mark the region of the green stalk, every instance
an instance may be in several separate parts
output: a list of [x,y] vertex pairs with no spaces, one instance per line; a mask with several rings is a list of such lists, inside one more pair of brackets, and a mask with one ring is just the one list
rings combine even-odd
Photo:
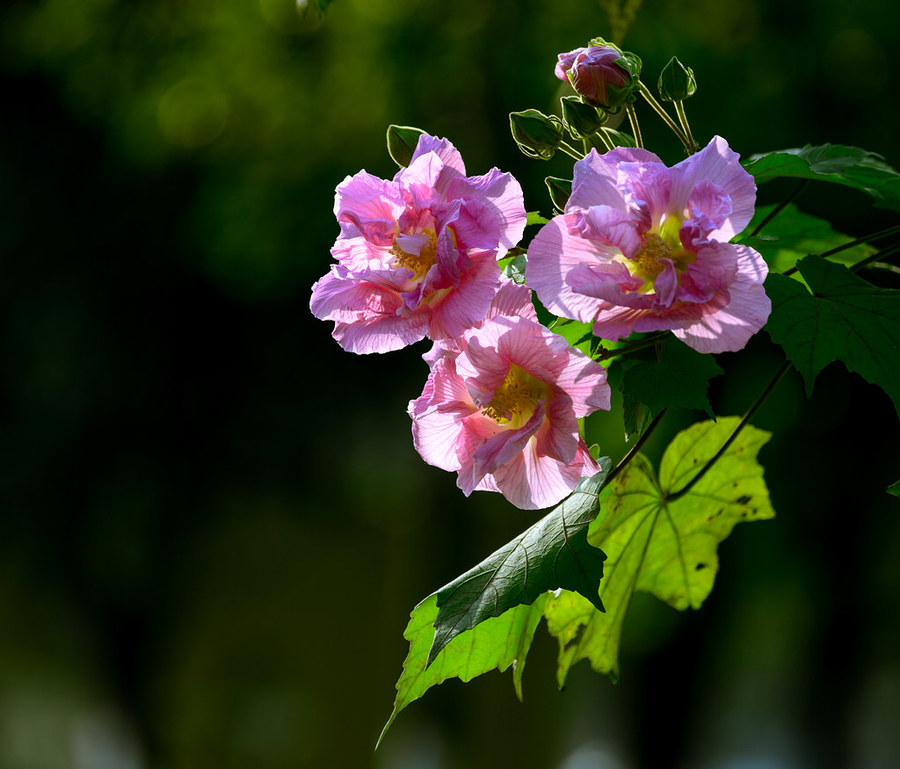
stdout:
[[790,361],[786,361],[781,367],[762,393],[742,418],[736,428],[714,456],[708,460],[700,470],[686,485],[676,492],[667,495],[667,501],[674,501],[687,493],[712,467],[724,454],[743,429],[749,422],[777,385],[793,365]]
[[584,158],[584,154],[580,152],[576,149],[564,141],[561,141],[558,146],[558,149],[562,150],[564,153],[577,160],[580,160]]
[[657,113],[677,136],[684,146],[689,155],[694,152],[693,140],[689,141],[686,135],[679,126],[664,109],[655,98],[652,93],[643,82],[638,80],[638,90],[647,102]]
[[643,141],[637,117],[633,104],[626,104],[626,111],[634,137],[637,148],[643,148]]
[[675,111],[687,140],[687,148],[689,155],[697,151],[697,146],[693,138],[689,123],[684,108],[682,99],[674,102]]

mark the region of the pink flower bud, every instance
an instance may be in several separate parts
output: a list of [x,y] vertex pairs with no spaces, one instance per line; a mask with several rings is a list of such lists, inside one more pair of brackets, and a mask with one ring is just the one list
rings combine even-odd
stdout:
[[567,53],[559,54],[555,72],[557,78],[569,82],[583,99],[591,104],[607,109],[615,108],[627,101],[640,71],[641,62],[637,57],[618,50],[610,46],[592,46],[576,49]]

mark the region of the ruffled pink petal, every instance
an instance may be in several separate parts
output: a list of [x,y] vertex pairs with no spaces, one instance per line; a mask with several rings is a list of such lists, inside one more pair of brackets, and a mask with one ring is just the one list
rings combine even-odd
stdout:
[[708,240],[709,233],[721,229],[733,211],[733,204],[730,196],[721,186],[709,180],[701,180],[691,192],[688,201],[688,210],[692,219],[697,221],[697,225],[702,228]]
[[405,208],[403,200],[397,185],[374,176],[364,171],[360,171],[352,177],[348,176],[337,186],[335,195],[334,212],[341,229],[341,238],[361,236],[373,244],[387,246],[391,244],[398,220]]
[[756,251],[744,246],[733,246],[739,251],[737,279],[728,287],[729,301],[722,308],[704,315],[695,322],[673,332],[680,339],[700,353],[714,353],[740,350],[746,345],[750,338],[764,326],[768,319],[771,309],[771,303],[762,285],[767,273],[766,263]]
[[[460,153],[449,140],[423,134],[419,138],[411,159],[410,166],[421,156],[433,153],[443,164],[445,176],[437,180],[439,184],[448,184],[459,176],[465,176],[466,170]],[[395,180],[399,178],[407,178],[403,168],[395,176]]]
[[474,253],[466,260],[471,260],[469,267],[461,273],[458,286],[451,289],[445,294],[425,299],[431,311],[429,330],[429,337],[433,339],[453,338],[462,336],[466,330],[475,326],[485,318],[500,285],[500,271],[493,253]]
[[531,418],[522,428],[515,430],[503,430],[483,442],[462,465],[458,477],[458,485],[468,497],[486,475],[494,473],[497,469],[516,458],[521,453],[544,422],[544,408],[539,403]]
[[515,317],[522,317],[535,322],[539,321],[531,297],[532,291],[525,285],[520,285],[501,276],[499,289],[493,300],[486,319],[502,316]]
[[712,182],[723,190],[730,198],[732,211],[718,228],[710,233],[710,237],[722,241],[728,241],[746,227],[753,215],[756,197],[756,187],[752,176],[741,167],[739,160],[739,155],[730,149],[726,141],[716,135],[706,147],[678,164],[671,169],[673,182],[671,194],[671,206],[690,213],[691,194],[703,182]]
[[461,238],[461,242],[475,247],[494,248],[500,247],[500,255],[517,244],[522,238],[527,218],[521,186],[512,175],[492,168],[486,175],[456,179],[448,186],[447,197],[466,199],[467,205],[454,227]]
[[590,458],[586,451],[579,455],[582,462],[564,463],[550,457],[541,457],[535,452],[533,442],[513,461],[499,468],[494,477],[497,486],[510,502],[521,509],[542,509],[556,504],[569,495],[584,475],[593,474],[593,470],[583,458],[583,454]]
[[659,225],[663,213],[668,210],[672,183],[669,169],[661,162],[621,162],[617,168],[617,186],[623,193],[630,210],[638,217],[646,230],[653,224]]
[[427,335],[427,320],[421,317],[383,316],[379,317],[367,317],[348,323],[337,321],[332,337],[347,351],[359,354],[382,353],[398,350],[422,340]]
[[526,267],[526,283],[534,290],[542,304],[555,315],[591,323],[597,310],[597,300],[574,291],[567,278],[569,272],[580,264],[598,265],[601,270],[620,254],[618,249],[579,237],[569,233],[581,220],[581,215],[572,213],[555,217],[538,232],[529,246]]
[[441,360],[432,369],[422,395],[409,403],[408,412],[413,420],[412,429],[415,448],[427,463],[454,472],[460,468],[457,446],[465,418],[475,413],[476,409],[468,395],[463,381],[456,373],[452,360]]
[[616,249],[631,259],[640,249],[643,243],[642,236],[646,227],[624,212],[605,206],[593,206],[577,219],[573,228],[577,234],[584,238]]
[[589,208],[596,205],[604,205],[624,211],[628,208],[622,191],[617,187],[618,175],[618,164],[626,162],[649,163],[661,163],[660,159],[648,150],[633,148],[617,148],[601,155],[593,148],[584,159],[574,163],[572,191],[566,205],[566,212]]
[[603,302],[627,307],[647,309],[653,307],[656,301],[654,295],[636,293],[644,284],[643,280],[632,275],[622,262],[613,262],[600,266],[581,264],[574,267],[565,278],[571,290],[582,296],[593,299],[595,314]]

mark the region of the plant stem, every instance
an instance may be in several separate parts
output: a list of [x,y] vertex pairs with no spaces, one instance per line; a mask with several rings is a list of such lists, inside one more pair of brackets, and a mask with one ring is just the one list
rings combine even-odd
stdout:
[[[895,225],[846,243],[817,255],[822,258],[827,258],[850,248],[900,232],[900,225]],[[858,269],[862,266],[871,261],[876,257],[882,256],[884,252],[879,252],[860,262],[851,269]],[[781,274],[787,276],[791,275],[799,269],[796,265]],[[884,251],[889,251],[894,247],[890,247]]]
[[570,145],[564,141],[561,141],[558,146],[558,149],[562,150],[564,153],[577,160],[580,160],[584,158],[584,154],[580,152]]
[[626,104],[626,111],[634,137],[637,148],[643,148],[643,141],[637,117],[633,104]]
[[614,149],[615,145],[606,133],[601,129],[590,138],[598,137],[596,138],[603,144],[607,151]]
[[626,347],[612,349],[600,348],[600,353],[595,355],[594,359],[600,361],[605,360],[639,350],[654,345],[668,333],[666,332],[658,332],[642,340],[631,343]]
[[800,183],[789,196],[779,204],[756,226],[749,236],[754,238],[768,224],[802,192],[808,184],[808,180],[804,179]]
[[628,452],[608,475],[604,482],[604,486],[608,484],[624,469],[634,456],[641,449],[648,438],[658,425],[667,410],[664,407],[651,422]]
[[642,81],[638,81],[638,89],[641,94],[648,103],[664,121],[675,134],[682,143],[689,155],[694,153],[693,142],[688,140],[686,135],[654,97],[652,93]]
[[682,99],[674,102],[675,110],[687,141],[687,148],[689,155],[697,151],[697,146],[693,138],[690,126],[684,108]]
[[671,502],[686,494],[712,467],[722,456],[755,414],[777,385],[793,365],[790,361],[786,361],[781,367],[762,393],[744,415],[735,429],[714,456],[709,459],[700,470],[686,485],[676,492],[667,495],[667,501]]

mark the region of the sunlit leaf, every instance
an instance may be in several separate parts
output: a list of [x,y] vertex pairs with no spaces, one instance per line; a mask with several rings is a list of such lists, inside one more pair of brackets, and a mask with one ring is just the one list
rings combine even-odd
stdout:
[[606,458],[600,460],[603,471],[581,482],[571,495],[536,524],[475,567],[422,601],[414,610],[404,636],[411,645],[397,689],[393,712],[385,728],[385,732],[402,708],[448,678],[457,677],[465,682],[494,668],[503,671],[514,664],[514,688],[521,699],[521,680],[526,655],[550,592],[563,587],[589,597],[585,599],[594,609],[603,609],[598,596],[605,555],[587,542],[587,528],[599,510],[598,495],[612,463]]
[[881,156],[858,148],[839,145],[825,144],[818,146],[808,145],[802,148],[790,149],[755,155],[746,159],[743,164],[759,183],[782,177],[804,178],[835,183],[858,189],[872,196],[878,206],[900,211],[900,174],[885,162]]
[[512,256],[505,257],[499,261],[502,274],[507,278],[519,285],[523,285],[525,281],[526,255],[523,252]]
[[[765,259],[771,272],[781,273],[795,266],[798,261],[808,255],[825,253],[852,241],[851,237],[833,230],[828,221],[799,211],[793,204],[789,204],[765,225],[759,236],[744,238],[741,243],[757,250]],[[843,250],[829,257],[829,260],[852,266],[874,253],[875,249],[867,244],[860,244]],[[747,229],[750,232],[771,213],[775,206],[759,207]]]
[[598,493],[611,467],[609,459],[604,457],[600,462],[603,471],[581,481],[575,491],[542,519],[477,565],[437,591],[438,614],[435,620],[435,636],[425,665],[430,665],[444,647],[454,638],[489,618],[499,616],[513,606],[531,603],[545,591],[563,588],[579,592],[602,611],[598,593],[605,555],[587,542],[587,528],[598,512]]
[[831,263],[818,257],[808,257],[797,264],[812,293],[799,283],[779,275],[770,275],[766,282],[766,290],[772,301],[772,312],[766,328],[774,341],[779,344],[803,376],[809,393],[819,372],[832,361],[839,360],[849,369],[886,391],[900,414],[900,290],[876,287],[860,278],[844,266]]
[[663,456],[658,481],[648,460],[639,453],[601,495],[601,513],[590,528],[588,540],[608,555],[599,593],[607,612],[601,614],[576,593],[563,591],[548,600],[545,610],[549,632],[559,639],[558,683],[562,686],[573,663],[587,658],[595,671],[617,677],[619,645],[624,619],[635,590],[650,592],[676,609],[699,608],[710,592],[718,569],[717,548],[738,522],[771,518],[774,514],[756,455],[770,435],[748,425],[706,474],[684,496],[677,495],[721,447],[740,421],[734,417],[696,424],[676,436]]
[[380,742],[400,711],[420,697],[430,688],[452,677],[457,677],[464,682],[495,668],[502,672],[514,665],[514,686],[517,694],[521,700],[521,682],[526,658],[535,630],[543,615],[546,594],[539,595],[531,605],[519,605],[494,618],[487,619],[471,630],[454,638],[443,648],[427,668],[426,663],[435,633],[434,623],[438,615],[437,594],[432,594],[414,609],[404,636],[410,643],[410,649],[404,665],[404,671],[396,686],[397,692],[392,713],[381,734]]
[[549,220],[536,211],[527,212],[526,225],[541,225],[545,224],[549,222]]

